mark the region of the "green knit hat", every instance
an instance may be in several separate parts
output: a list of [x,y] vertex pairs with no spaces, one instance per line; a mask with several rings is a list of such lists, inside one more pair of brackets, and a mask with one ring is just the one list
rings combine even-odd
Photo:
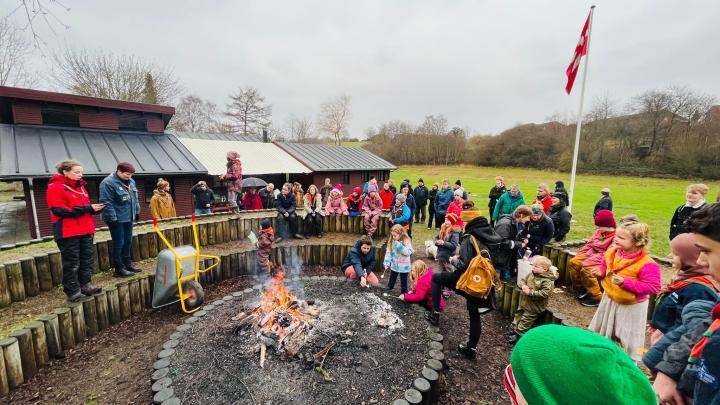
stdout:
[[608,339],[583,329],[556,325],[545,325],[530,330],[520,339],[512,352],[510,361],[517,386],[528,404],[568,405],[572,404],[595,405],[630,404],[656,404],[656,397],[647,378],[626,353]]

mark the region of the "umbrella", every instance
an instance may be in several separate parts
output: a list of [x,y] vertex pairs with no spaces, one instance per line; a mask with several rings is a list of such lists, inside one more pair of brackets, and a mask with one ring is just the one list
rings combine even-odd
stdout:
[[242,187],[243,189],[248,188],[261,188],[266,186],[267,184],[264,180],[254,177],[250,177],[248,178],[244,178],[242,181]]

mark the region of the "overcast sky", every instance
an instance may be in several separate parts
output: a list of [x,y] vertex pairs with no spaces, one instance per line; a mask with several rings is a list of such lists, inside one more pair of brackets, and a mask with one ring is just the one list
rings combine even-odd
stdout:
[[[224,107],[230,93],[240,86],[251,85],[259,89],[273,107],[273,121],[283,126],[290,114],[315,118],[323,100],[344,92],[352,97],[351,136],[363,136],[365,129],[396,118],[418,124],[429,114],[445,114],[451,126],[470,127],[474,133],[497,133],[518,123],[539,122],[554,114],[575,115],[579,96],[579,78],[572,96],[564,94],[565,72],[591,3],[579,0],[515,1],[391,1],[385,0],[327,1],[134,1],[62,0],[71,11],[54,8],[56,16],[71,27],[54,35],[41,25],[37,25],[51,48],[67,42],[70,46],[131,54],[172,68],[186,90]],[[630,97],[648,89],[679,85],[720,97],[720,47],[716,46],[720,1],[598,0],[590,47],[590,62],[586,101],[605,93],[624,104]],[[20,0],[3,0],[6,6]]]

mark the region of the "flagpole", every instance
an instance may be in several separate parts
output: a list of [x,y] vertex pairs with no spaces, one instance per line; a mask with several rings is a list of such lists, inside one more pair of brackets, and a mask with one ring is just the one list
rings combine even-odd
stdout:
[[590,50],[592,26],[595,4],[591,6],[588,28],[588,35],[586,47],[586,53],[584,63],[584,68],[581,89],[575,139],[571,177],[569,195],[569,200],[568,211],[572,210],[575,183],[580,139],[583,114],[583,108],[585,91],[585,87],[588,69],[588,65]]

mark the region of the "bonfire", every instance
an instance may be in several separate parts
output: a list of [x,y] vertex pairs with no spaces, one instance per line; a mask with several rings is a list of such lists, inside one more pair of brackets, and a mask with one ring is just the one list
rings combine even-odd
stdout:
[[262,301],[251,310],[241,312],[231,320],[239,322],[238,328],[249,326],[255,329],[259,340],[260,358],[260,367],[263,368],[267,349],[272,347],[277,352],[286,354],[292,357],[296,355],[305,343],[306,337],[319,313],[317,309],[312,306],[312,302],[299,299],[284,286],[284,272],[278,271],[272,275],[268,288],[262,292]]

